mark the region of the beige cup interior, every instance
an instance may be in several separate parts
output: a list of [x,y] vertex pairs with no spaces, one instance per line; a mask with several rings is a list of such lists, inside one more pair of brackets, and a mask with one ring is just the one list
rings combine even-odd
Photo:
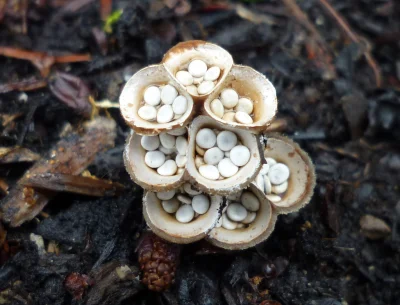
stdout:
[[[265,130],[272,121],[277,111],[277,102],[276,91],[273,85],[265,76],[251,68],[246,66],[234,65],[228,75],[220,86],[210,94],[204,104],[204,108],[207,114],[219,122],[240,128],[260,130]],[[254,115],[252,124],[244,124],[232,122],[227,122],[216,116],[210,109],[210,104],[214,99],[218,99],[222,90],[228,88],[232,88],[238,93],[239,97],[246,97],[253,101],[254,106],[253,111]]]
[[[189,94],[173,79],[169,75],[163,65],[152,65],[154,66],[149,66],[135,73],[127,82],[120,96],[120,109],[123,117],[129,126],[134,129],[136,133],[144,135],[155,135],[162,132],[182,127],[186,125],[191,117],[193,110],[193,100]],[[138,114],[138,109],[144,104],[143,101],[144,92],[146,88],[152,85],[160,86],[168,84],[173,86],[178,90],[179,94],[185,97],[188,102],[188,106],[187,110],[179,119],[166,123],[161,124],[154,121],[150,122],[142,119]]]
[[145,155],[147,151],[141,146],[141,136],[133,132],[132,132],[125,147],[124,156],[125,165],[131,177],[134,181],[145,189],[155,191],[164,191],[172,189],[182,184],[184,172],[173,176],[162,176],[158,174],[156,170],[148,167],[145,163]]
[[254,193],[260,201],[260,208],[254,221],[246,228],[232,230],[228,230],[222,227],[215,228],[209,233],[208,237],[211,243],[220,247],[233,250],[244,249],[255,246],[257,244],[267,239],[272,232],[274,228],[277,216],[272,209],[269,202],[258,188],[251,184],[248,189]]
[[219,196],[210,196],[211,202],[208,212],[200,216],[188,223],[181,223],[176,220],[175,216],[164,211],[161,204],[161,200],[157,198],[156,194],[152,192],[146,192],[144,196],[143,205],[143,212],[147,223],[153,231],[155,233],[161,237],[171,242],[183,244],[190,243],[203,238],[212,228],[218,220],[219,213],[218,211],[222,202],[222,198]]
[[[193,122],[189,130],[191,136],[189,140],[187,170],[193,185],[204,192],[212,194],[227,195],[237,192],[246,187],[252,182],[259,171],[261,166],[261,160],[260,147],[256,136],[243,130],[239,130],[228,126],[224,126],[215,121],[211,118],[206,116],[198,116]],[[210,180],[200,175],[195,165],[194,160],[196,155],[195,146],[195,140],[197,132],[203,128],[207,128],[231,131],[235,133],[243,144],[250,149],[251,155],[249,162],[245,166],[241,167],[237,173],[232,177],[221,180]]]
[[[179,43],[168,51],[164,56],[163,63],[165,67],[173,78],[177,81],[175,77],[176,73],[181,70],[187,70],[189,63],[194,60],[197,59],[203,60],[209,68],[212,66],[217,66],[222,70],[217,82],[216,87],[221,83],[228,74],[233,64],[233,60],[230,54],[222,48],[214,44],[198,40]],[[206,95],[198,95],[202,97]]]
[[274,134],[273,136],[268,136],[267,145],[264,152],[264,156],[273,158],[278,162],[286,164],[290,170],[290,176],[288,182],[288,189],[284,194],[281,201],[272,204],[279,213],[286,213],[298,210],[310,201],[315,185],[315,176],[314,167],[310,158],[298,145],[288,138]]

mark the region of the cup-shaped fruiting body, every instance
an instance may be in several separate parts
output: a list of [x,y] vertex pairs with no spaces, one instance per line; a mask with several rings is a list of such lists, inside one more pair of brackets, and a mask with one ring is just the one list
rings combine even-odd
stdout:
[[[240,250],[252,247],[267,239],[273,230],[276,222],[277,216],[271,206],[270,202],[266,199],[264,195],[255,185],[251,184],[248,189],[244,190],[244,192],[250,192],[257,197],[259,204],[255,217],[250,224],[240,227],[234,229],[230,228],[228,229],[223,226],[216,226],[208,235],[208,240],[213,244],[219,247],[231,250]],[[224,214],[220,217],[226,217]],[[229,205],[229,198],[228,203]]]
[[[182,127],[187,125],[190,121],[194,111],[193,99],[180,84],[175,81],[168,73],[163,65],[154,65],[142,69],[133,75],[126,84],[120,96],[120,107],[121,113],[126,122],[137,134],[146,135],[154,135]],[[167,92],[163,93],[162,89],[167,86],[174,92]],[[163,99],[163,95],[172,101],[167,101]],[[179,97],[177,102],[171,100]],[[175,103],[179,107],[174,107]]]
[[[173,79],[177,82],[181,83],[182,87],[186,85],[187,90],[192,96],[195,101],[203,101],[205,97],[209,94],[222,83],[228,74],[233,64],[233,60],[230,54],[222,48],[214,44],[198,40],[179,43],[168,51],[163,58],[163,64]],[[187,83],[184,75],[180,82],[178,81],[180,71],[191,72],[193,80]],[[193,92],[190,88],[197,85],[196,89]],[[207,76],[205,71],[208,71]],[[214,70],[217,71],[215,75]],[[209,80],[207,77],[210,75]]]
[[[262,150],[258,136],[246,131],[223,125],[219,123],[207,116],[198,116],[193,121],[189,129],[190,135],[187,156],[188,156],[187,167],[187,173],[192,184],[202,191],[209,194],[228,195],[247,187],[254,179],[260,170],[261,162]],[[226,134],[234,134],[237,140],[236,145],[230,152],[223,149],[224,156],[222,156],[222,160],[217,160],[214,166],[212,162],[199,166],[196,161],[200,154],[204,154],[204,161],[207,157],[207,153],[212,149],[219,147],[219,135],[223,132]],[[218,136],[210,135],[216,139],[211,139],[209,149],[204,149],[201,153],[197,144],[199,132],[205,130],[210,132],[215,131],[219,132]],[[232,164],[237,161],[231,158],[234,151],[239,151],[239,157],[243,157],[245,152],[247,155],[246,163],[239,166]],[[229,145],[229,137],[221,144]],[[207,134],[203,139],[209,140]],[[241,149],[246,150],[241,155]],[[219,176],[212,177],[214,174]],[[209,178],[205,177],[210,174]]]
[[[161,140],[162,134],[155,136],[151,136],[158,139],[155,145],[153,141],[144,141],[145,137],[149,140],[150,136],[142,136],[135,133],[131,132],[126,144],[124,152],[124,160],[125,166],[133,181],[147,190],[156,191],[163,191],[170,190],[179,186],[183,183],[184,179],[186,164],[180,165],[177,156],[179,155],[176,148],[164,148]],[[187,133],[182,134],[181,129],[177,129],[169,132],[172,134],[179,135],[178,137],[173,136],[174,139],[188,137]],[[168,151],[175,154],[170,158],[168,158]],[[183,132],[187,129],[183,126]],[[170,135],[166,133],[164,135]]]
[[246,66],[234,65],[220,86],[209,95],[204,104],[204,109],[207,114],[215,120],[225,125],[257,132],[265,130],[271,123],[277,111],[277,100],[275,88],[265,76],[251,68]]
[[[268,165],[268,160],[285,165],[278,168],[270,175],[270,179],[285,179],[287,175],[287,169],[289,172],[289,177],[284,183],[276,185],[271,183],[272,188],[277,187],[283,187],[281,195],[279,189],[277,192],[279,195],[270,192],[270,195],[266,195],[276,211],[280,214],[284,214],[298,210],[307,204],[312,197],[316,181],[314,165],[306,152],[300,148],[298,144],[284,136],[275,133],[267,135],[267,142],[264,154]],[[270,164],[269,171],[274,168],[275,165]],[[282,181],[276,181],[279,183]]]
[[[157,196],[157,193],[148,191],[144,193],[143,204],[143,212],[145,220],[154,233],[163,238],[171,242],[182,244],[192,243],[205,237],[208,232],[213,228],[218,220],[220,207],[223,202],[222,196],[208,196],[210,204],[207,212],[196,217],[187,222],[183,222],[177,220],[177,215],[167,212],[163,206],[163,201],[161,196]],[[190,207],[183,203],[182,208]]]

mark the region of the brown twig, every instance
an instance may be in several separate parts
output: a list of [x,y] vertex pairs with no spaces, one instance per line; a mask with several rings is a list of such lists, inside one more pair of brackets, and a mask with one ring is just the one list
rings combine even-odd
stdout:
[[[323,8],[330,14],[340,27],[351,40],[356,43],[360,44],[366,38],[363,38],[358,35],[352,30],[350,26],[347,22],[335,9],[327,0],[319,0],[319,2]],[[382,83],[381,71],[377,63],[371,53],[369,48],[365,48],[364,55],[375,76],[376,86],[380,87]]]
[[29,78],[17,82],[13,82],[4,84],[0,84],[0,93],[5,93],[16,90],[19,91],[29,91],[38,89],[43,88],[47,86],[47,82],[43,79]]
[[100,3],[100,15],[102,20],[105,21],[110,14],[111,14],[112,8],[112,0],[101,0]]

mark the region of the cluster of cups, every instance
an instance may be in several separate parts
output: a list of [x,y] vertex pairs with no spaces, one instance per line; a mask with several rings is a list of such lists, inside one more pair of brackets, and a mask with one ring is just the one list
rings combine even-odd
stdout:
[[267,133],[262,136],[272,121],[277,110],[276,92],[272,84],[262,75],[249,67],[234,65],[230,54],[218,46],[201,41],[189,41],[178,45],[167,52],[161,64],[150,66],[139,71],[128,81],[120,97],[121,112],[126,122],[132,129],[124,151],[125,166],[134,181],[145,189],[143,201],[143,215],[151,230],[168,241],[179,243],[190,243],[206,237],[214,245],[229,249],[245,249],[265,240],[272,232],[278,215],[296,211],[310,201],[315,181],[313,165],[307,154],[294,142],[277,134]]

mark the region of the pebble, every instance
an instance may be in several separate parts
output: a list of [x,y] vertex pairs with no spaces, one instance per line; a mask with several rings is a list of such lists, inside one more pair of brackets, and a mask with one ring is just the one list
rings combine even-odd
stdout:
[[141,141],[141,145],[145,150],[150,151],[156,150],[159,146],[160,144],[160,140],[158,136],[142,136]]
[[218,169],[220,173],[223,177],[228,178],[234,176],[238,171],[239,170],[237,166],[233,164],[231,160],[228,158],[224,158],[226,159],[221,160],[218,165]]
[[207,81],[213,81],[217,80],[220,75],[221,69],[219,67],[215,66],[209,68],[206,72],[204,76],[204,80]]
[[157,111],[155,107],[149,105],[145,105],[141,107],[140,107],[138,111],[138,113],[139,117],[147,121],[151,121],[157,118]]
[[165,154],[165,155],[169,155],[175,152],[175,148],[167,148],[162,145],[160,145],[159,148],[159,150]]
[[192,203],[192,199],[190,197],[180,194],[177,197],[177,199],[181,202],[185,204],[190,204]]
[[176,198],[172,198],[172,199],[162,201],[161,203],[164,210],[168,213],[174,213],[179,209],[180,203]]
[[248,224],[252,223],[255,219],[257,214],[254,212],[248,212],[247,217],[241,222],[244,224]]
[[162,145],[164,147],[168,149],[172,149],[175,147],[176,139],[175,137],[169,134],[165,133],[161,133],[160,135],[159,133],[159,138]]
[[159,167],[158,166],[157,172],[162,176],[171,176],[175,174],[177,170],[177,166],[174,160],[167,160],[166,162]]
[[235,113],[235,119],[238,123],[247,124],[251,124],[253,123],[253,119],[246,113],[242,111],[239,111]]
[[247,113],[249,116],[253,111],[253,102],[250,100],[246,98],[241,98],[238,100],[238,104],[234,108],[236,112],[241,111]]
[[217,165],[224,157],[224,153],[217,147],[212,147],[206,151],[204,155],[204,159],[205,163],[213,165]]
[[203,165],[207,165],[206,164],[203,158],[199,156],[196,156],[195,159],[195,164],[196,168],[198,168]]
[[196,152],[201,156],[204,156],[205,152],[205,150],[201,148],[197,145],[195,147]]
[[191,221],[194,217],[194,211],[191,205],[182,205],[176,212],[175,216],[178,221],[182,223],[187,223]]
[[179,154],[184,155],[186,155],[187,150],[188,146],[188,142],[186,138],[187,137],[179,136],[176,139],[176,148]]
[[215,134],[212,129],[207,128],[203,128],[197,133],[196,138],[196,144],[200,147],[204,149],[207,149],[213,147],[216,143],[216,138],[217,138]]
[[244,166],[250,159],[250,151],[246,146],[240,145],[236,145],[230,152],[230,158],[233,164],[234,164],[237,166]]
[[177,79],[182,85],[187,86],[192,85],[194,80],[193,81],[193,77],[189,72],[185,71],[179,71],[176,73],[176,77]]
[[264,192],[265,192],[264,187],[264,180],[262,174],[259,173],[256,178],[256,183],[257,187],[263,191]]
[[267,157],[266,160],[266,161],[269,166],[270,167],[278,162],[275,160],[275,159]]
[[236,91],[230,88],[226,89],[224,89],[221,93],[220,98],[222,103],[224,107],[230,109],[230,108],[234,108],[238,103],[239,99],[239,97]]
[[187,158],[186,155],[183,155],[177,154],[175,159],[176,165],[180,168],[184,168],[187,162]]
[[183,186],[184,191],[188,194],[192,196],[193,196],[201,194],[201,192],[194,189],[193,189],[191,184],[189,183],[185,183]]
[[178,92],[175,87],[174,87],[170,85],[167,85],[163,87],[161,91],[161,101],[166,105],[171,105],[175,99],[178,95]]
[[271,166],[268,173],[268,176],[272,184],[281,184],[287,180],[289,178],[290,172],[289,168],[284,164],[282,163],[278,163]]
[[286,181],[281,184],[277,185],[273,185],[271,189],[272,192],[276,194],[281,194],[285,192],[287,190],[288,186],[288,181]]
[[183,96],[180,95],[174,99],[172,106],[173,111],[176,115],[180,115],[184,114],[187,110],[188,106],[187,99]]
[[222,118],[224,115],[224,107],[223,105],[219,99],[214,99],[210,104],[210,108],[213,113],[219,118]]
[[267,194],[271,194],[272,190],[272,186],[270,181],[267,175],[265,175],[263,176],[264,184],[264,193]]
[[254,212],[258,211],[260,207],[260,202],[256,195],[255,195],[251,192],[243,192],[243,193],[241,197],[241,202],[244,207],[249,211]]
[[157,122],[160,123],[166,123],[170,122],[173,118],[174,117],[174,113],[172,109],[171,105],[164,105],[159,108],[159,109],[156,116],[157,118]]
[[165,154],[159,151],[150,151],[146,153],[145,157],[145,161],[146,165],[152,168],[158,168],[163,165],[165,161]]
[[213,89],[214,89],[215,85],[212,81],[204,81],[198,86],[197,90],[198,94],[202,95],[210,93]]
[[263,164],[263,165],[260,171],[260,174],[265,175],[268,173],[270,166],[269,164]]
[[207,179],[212,180],[216,180],[218,179],[220,174],[216,166],[212,165],[201,165],[199,168],[199,173],[204,177]]
[[242,205],[238,203],[233,203],[229,205],[229,206],[226,213],[230,220],[238,222],[242,221],[246,218],[248,213],[245,207]]
[[176,193],[175,190],[171,190],[169,191],[161,192],[157,192],[156,194],[157,198],[159,198],[161,200],[170,200],[175,194]]
[[160,90],[158,87],[154,86],[151,86],[147,88],[144,93],[144,100],[146,104],[153,106],[159,105],[161,100],[161,95]]
[[222,118],[224,121],[231,122],[235,122],[235,113],[233,112],[226,112],[223,116]]
[[193,60],[188,66],[188,72],[194,77],[198,77],[196,78],[202,77],[204,76],[207,70],[207,66],[205,62],[201,60],[197,59],[195,60]]
[[189,85],[191,86],[186,86],[187,93],[188,91],[189,93],[189,94],[197,96],[198,95],[198,91],[196,86],[194,85]]
[[237,223],[233,221],[230,220],[226,214],[223,214],[221,218],[222,218],[222,227],[228,230],[232,230],[236,229],[237,225]]
[[186,134],[187,131],[185,127],[181,128],[180,128],[172,130],[168,132],[167,133],[174,136],[178,136]]
[[192,207],[195,212],[201,215],[206,213],[208,210],[210,205],[210,201],[208,197],[202,194],[201,194],[193,197],[192,202]]
[[245,228],[245,224],[241,223],[238,223],[237,228],[235,229],[240,229]]
[[230,131],[223,131],[219,133],[217,137],[217,146],[223,151],[230,151],[237,143],[237,138],[236,134]]
[[204,78],[202,77],[198,77],[200,78],[193,78],[193,84],[195,85],[199,85],[202,81],[203,83]]
[[270,195],[266,195],[266,198],[270,201],[275,203],[281,201],[281,197],[277,195],[269,194]]

